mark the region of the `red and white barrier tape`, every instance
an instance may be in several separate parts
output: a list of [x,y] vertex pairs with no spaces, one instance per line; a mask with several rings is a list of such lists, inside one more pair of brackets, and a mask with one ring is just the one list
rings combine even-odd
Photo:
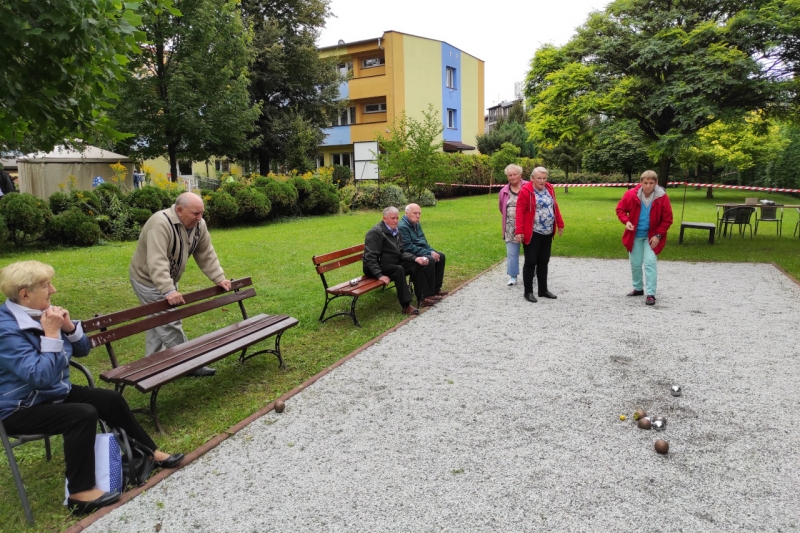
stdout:
[[[668,182],[668,185],[677,186],[681,185],[702,188],[712,187],[713,188],[768,192],[787,193],[800,193],[800,189],[791,189],[764,187],[714,184],[706,183],[674,182]],[[576,183],[568,184],[551,184],[555,187],[633,187],[638,183],[596,183],[592,184]],[[489,188],[502,187],[506,184],[481,185],[471,184],[455,184],[435,183],[435,185],[443,186],[447,185],[459,187],[476,188]]]

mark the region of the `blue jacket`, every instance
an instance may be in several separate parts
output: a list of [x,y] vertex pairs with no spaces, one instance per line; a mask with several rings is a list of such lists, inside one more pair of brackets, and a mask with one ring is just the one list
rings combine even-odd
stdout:
[[403,239],[403,248],[407,251],[418,257],[429,256],[434,250],[428,243],[420,224],[412,224],[405,215],[398,223],[398,229]]
[[72,356],[80,357],[88,355],[91,347],[88,339],[84,334],[81,325],[76,322],[76,330],[69,336],[62,333],[60,341],[56,339],[45,339],[46,349],[55,351],[42,351],[42,342],[43,330],[37,322],[27,317],[19,319],[11,311],[6,303],[0,306],[0,419],[4,419],[19,409],[29,407],[43,403],[63,401],[71,389],[69,377],[69,361]]

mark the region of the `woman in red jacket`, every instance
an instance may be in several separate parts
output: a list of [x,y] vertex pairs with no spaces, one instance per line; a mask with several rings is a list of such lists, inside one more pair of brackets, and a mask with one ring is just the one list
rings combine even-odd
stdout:
[[549,173],[545,167],[536,167],[533,171],[531,180],[520,189],[516,207],[516,241],[523,243],[525,261],[523,271],[524,298],[534,304],[537,300],[533,293],[533,276],[535,270],[538,281],[538,296],[555,300],[556,295],[549,291],[547,285],[548,265],[551,254],[552,242],[556,232],[560,237],[563,233],[564,223],[556,200],[553,186],[547,182]]
[[646,285],[646,305],[654,305],[657,285],[657,256],[666,245],[667,231],[673,222],[672,208],[665,190],[657,185],[658,179],[656,172],[648,170],[641,175],[640,184],[625,193],[616,208],[617,217],[625,226],[622,241],[629,254],[632,274],[633,290],[627,296],[640,296],[645,294],[645,283],[643,283],[643,268]]

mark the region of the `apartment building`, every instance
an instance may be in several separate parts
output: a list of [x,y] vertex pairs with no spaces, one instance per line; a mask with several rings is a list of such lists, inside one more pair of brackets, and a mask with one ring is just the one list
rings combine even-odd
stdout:
[[348,101],[348,107],[326,131],[326,138],[319,150],[318,165],[325,166],[334,164],[347,166],[356,171],[356,179],[371,177],[360,172],[357,162],[370,159],[377,133],[385,134],[395,118],[405,111],[408,117],[420,119],[431,103],[442,119],[444,151],[471,151],[475,149],[475,136],[484,130],[484,62],[445,42],[388,30],[381,37],[350,43],[341,42],[334,46],[320,48],[319,52],[322,57],[337,57],[341,73],[350,75],[350,79],[340,85],[340,97]]

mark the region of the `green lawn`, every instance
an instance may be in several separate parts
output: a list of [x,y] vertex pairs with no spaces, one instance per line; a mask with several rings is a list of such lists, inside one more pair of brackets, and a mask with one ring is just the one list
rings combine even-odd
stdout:
[[[355,328],[347,317],[336,318],[322,325],[317,322],[324,300],[321,283],[311,264],[311,256],[362,243],[365,232],[381,218],[379,212],[360,212],[343,215],[284,221],[253,228],[212,229],[212,238],[228,277],[252,276],[258,295],[246,303],[249,313],[292,314],[301,324],[284,335],[282,343],[288,370],[279,370],[274,356],[260,357],[239,365],[234,356],[216,364],[218,376],[208,379],[185,379],[168,385],[159,395],[160,414],[168,436],[153,435],[160,447],[171,452],[194,449],[402,320],[395,295],[376,291],[361,298],[357,309],[363,328]],[[117,243],[88,249],[0,251],[0,266],[22,259],[38,259],[56,268],[54,303],[68,308],[75,319],[117,310],[137,304],[128,282],[127,267],[136,243]],[[422,221],[429,240],[448,254],[448,267],[445,288],[454,288],[505,258],[496,195],[443,201],[436,208],[424,208]],[[568,194],[556,190],[566,225],[564,236],[554,243],[554,254],[578,257],[626,258],[620,239],[623,230],[613,210],[624,189],[608,188],[571,188]],[[800,279],[800,239],[790,237],[797,221],[797,211],[786,212],[784,237],[776,237],[774,225],[766,225],[755,238],[719,239],[714,247],[707,244],[707,232],[688,231],[683,245],[677,245],[678,229],[672,230],[661,260],[775,262]],[[36,531],[59,531],[76,521],[60,506],[64,485],[61,440],[55,437],[53,462],[46,463],[42,443],[29,444],[16,450],[37,522]],[[24,517],[4,455],[0,461],[0,532],[15,532],[25,529]],[[705,191],[688,190],[683,220],[715,222],[715,203],[742,201],[750,192],[716,191],[714,199],[705,199]],[[185,321],[185,329],[190,338],[224,326],[241,317],[234,305]],[[139,336],[115,346],[121,361],[126,362],[141,357],[145,338]],[[210,285],[192,261],[181,285],[184,292]],[[83,360],[96,376],[110,367],[105,351],[99,348]],[[360,263],[335,272],[330,281],[339,282],[360,275]],[[670,188],[677,229],[681,218],[683,190]],[[146,406],[147,397],[135,391],[125,391],[132,407]],[[785,203],[800,203],[797,199],[778,195],[761,196]],[[145,428],[153,430],[149,419],[142,419]]]

